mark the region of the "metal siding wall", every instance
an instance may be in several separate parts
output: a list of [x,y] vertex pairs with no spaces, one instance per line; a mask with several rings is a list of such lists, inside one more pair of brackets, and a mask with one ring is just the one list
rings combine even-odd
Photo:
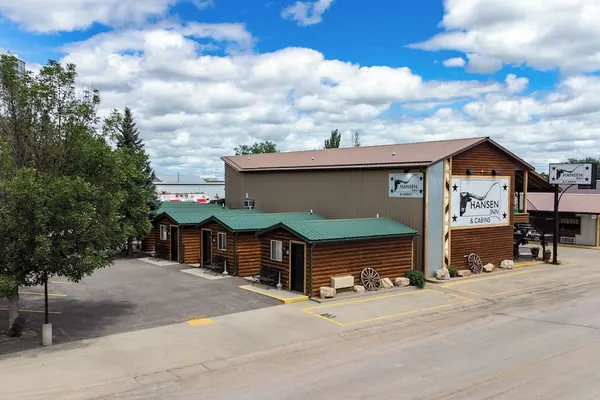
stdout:
[[224,189],[225,193],[226,205],[232,208],[242,208],[244,205],[244,175],[236,171],[228,165],[225,165],[225,187]]
[[[415,269],[422,270],[423,218],[423,199],[392,198],[388,196],[388,185],[389,173],[401,173],[404,169],[368,170],[310,171],[243,173],[243,179],[236,177],[234,172],[230,173],[226,167],[226,191],[227,204],[237,208],[237,196],[241,196],[241,206],[247,191],[250,199],[254,199],[256,208],[266,212],[308,212],[312,209],[316,213],[330,219],[376,217],[388,217],[417,230],[419,234],[415,241]],[[236,199],[230,199],[230,192],[235,193]]]
[[443,264],[443,191],[443,161],[434,165],[428,169],[426,182],[427,206],[427,225],[426,238],[427,244],[426,269],[428,276],[433,276],[436,270],[441,268]]
[[170,193],[200,193],[200,185],[192,184],[157,184],[155,189],[159,192],[164,191]]
[[596,236],[596,220],[592,220],[591,215],[585,214],[577,214],[577,216],[581,217],[581,235],[575,235],[575,243],[579,245],[584,245],[595,246]]
[[204,185],[199,185],[199,189],[201,193],[204,193],[209,196],[210,199],[215,199],[215,195],[218,195],[218,198],[222,198],[225,197],[225,184],[208,184]]

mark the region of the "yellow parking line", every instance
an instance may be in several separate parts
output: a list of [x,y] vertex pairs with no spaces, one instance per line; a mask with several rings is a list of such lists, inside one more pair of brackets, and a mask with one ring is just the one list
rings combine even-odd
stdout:
[[509,294],[516,293],[524,291],[531,289],[538,288],[551,285],[551,283],[547,284],[543,284],[534,286],[530,286],[525,288],[518,289],[507,291],[496,293],[491,294],[491,296],[497,296]]
[[458,289],[451,287],[446,287],[450,290],[456,291],[459,292],[468,294],[475,295],[479,296],[481,294],[471,291]]
[[63,281],[50,281],[50,283],[57,284],[69,284],[67,285],[73,284],[73,282]]
[[382,296],[373,297],[365,299],[356,300],[336,303],[312,307],[304,309],[301,311],[310,310],[324,308],[328,308],[343,305],[350,304],[354,304],[372,301],[382,299],[390,298],[400,296],[415,294],[430,292],[436,292],[431,289],[423,289],[421,290],[408,292]]
[[[22,291],[24,292],[19,292],[19,294],[26,295],[37,295],[44,296],[44,292],[32,292]],[[68,296],[64,294],[54,293],[48,293],[48,296],[51,297],[66,297]]]
[[343,327],[347,325],[333,319],[327,318],[321,315],[316,314],[312,312],[308,309],[303,309],[302,311],[308,314],[324,320],[338,325]]
[[[20,312],[39,313],[45,313],[45,311],[44,310],[40,310],[22,309],[17,310]],[[62,312],[59,312],[49,311],[49,314],[62,314]],[[8,311],[8,308],[4,307],[0,307],[0,310],[4,311]]]
[[191,326],[197,326],[213,324],[214,322],[212,319],[208,318],[203,318],[199,319],[191,320],[187,321],[187,324]]

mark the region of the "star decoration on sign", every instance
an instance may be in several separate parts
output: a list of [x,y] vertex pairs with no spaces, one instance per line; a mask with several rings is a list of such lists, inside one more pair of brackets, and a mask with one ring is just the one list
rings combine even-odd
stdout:
[[507,186],[505,183],[503,187],[504,191],[506,191],[508,186]]
[[394,182],[392,181],[394,181],[394,177],[392,177],[394,176],[390,177],[390,181]]
[[589,178],[586,177],[585,180],[586,182],[589,181]]
[[458,188],[459,187],[455,184],[451,187],[453,187],[453,191],[455,191],[456,192]]
[[422,188],[421,190],[420,188],[419,193],[422,194],[423,192]]
[[556,167],[554,166],[553,165],[552,170],[556,170]]
[[452,221],[455,222],[457,222],[457,218],[459,218],[455,215],[452,216]]
[[586,166],[585,169],[588,170],[589,170],[589,166]]
[[508,218],[507,217],[507,213],[504,213],[502,214],[504,219]]
[[391,188],[390,191],[390,193],[393,193],[394,192]]
[[420,181],[424,180],[423,179],[423,176],[420,176]]

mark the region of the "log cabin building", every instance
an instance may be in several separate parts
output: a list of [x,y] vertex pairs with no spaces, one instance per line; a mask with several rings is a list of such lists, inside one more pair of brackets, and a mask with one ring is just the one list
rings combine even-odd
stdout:
[[294,221],[274,225],[258,233],[261,253],[260,265],[270,267],[279,270],[283,288],[310,296],[319,296],[319,287],[331,285],[331,279],[337,277],[350,277],[350,282],[343,286],[350,288],[355,285],[362,285],[360,276],[363,269],[372,266],[382,277],[403,277],[405,272],[413,268],[413,244],[417,231],[388,218],[364,218],[356,219]]
[[226,203],[230,208],[258,208],[266,212],[290,212],[312,210],[328,219],[388,217],[419,232],[414,244],[413,253],[415,268],[432,277],[437,269],[453,264],[460,268],[467,267],[466,255],[472,252],[479,254],[484,263],[499,264],[503,259],[513,259],[513,224],[528,221],[527,204],[527,192],[550,192],[553,188],[537,174],[532,166],[488,137],[366,147],[346,148],[222,157],[225,163]]

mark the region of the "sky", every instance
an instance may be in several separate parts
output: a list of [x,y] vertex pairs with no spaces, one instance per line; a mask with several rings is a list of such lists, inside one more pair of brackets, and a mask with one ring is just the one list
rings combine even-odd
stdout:
[[539,172],[548,170],[548,163],[600,155],[600,3],[596,0],[373,0],[369,1],[341,0],[0,0],[0,45],[21,57],[34,72],[50,59],[77,64],[78,84],[102,90],[101,117],[115,108],[131,107],[157,174],[183,173],[223,177],[221,156],[233,154],[236,145],[273,140],[282,151],[322,148],[332,129],[342,132],[341,147],[350,146],[353,132],[359,132],[362,146],[483,136],[488,136],[535,166]]

